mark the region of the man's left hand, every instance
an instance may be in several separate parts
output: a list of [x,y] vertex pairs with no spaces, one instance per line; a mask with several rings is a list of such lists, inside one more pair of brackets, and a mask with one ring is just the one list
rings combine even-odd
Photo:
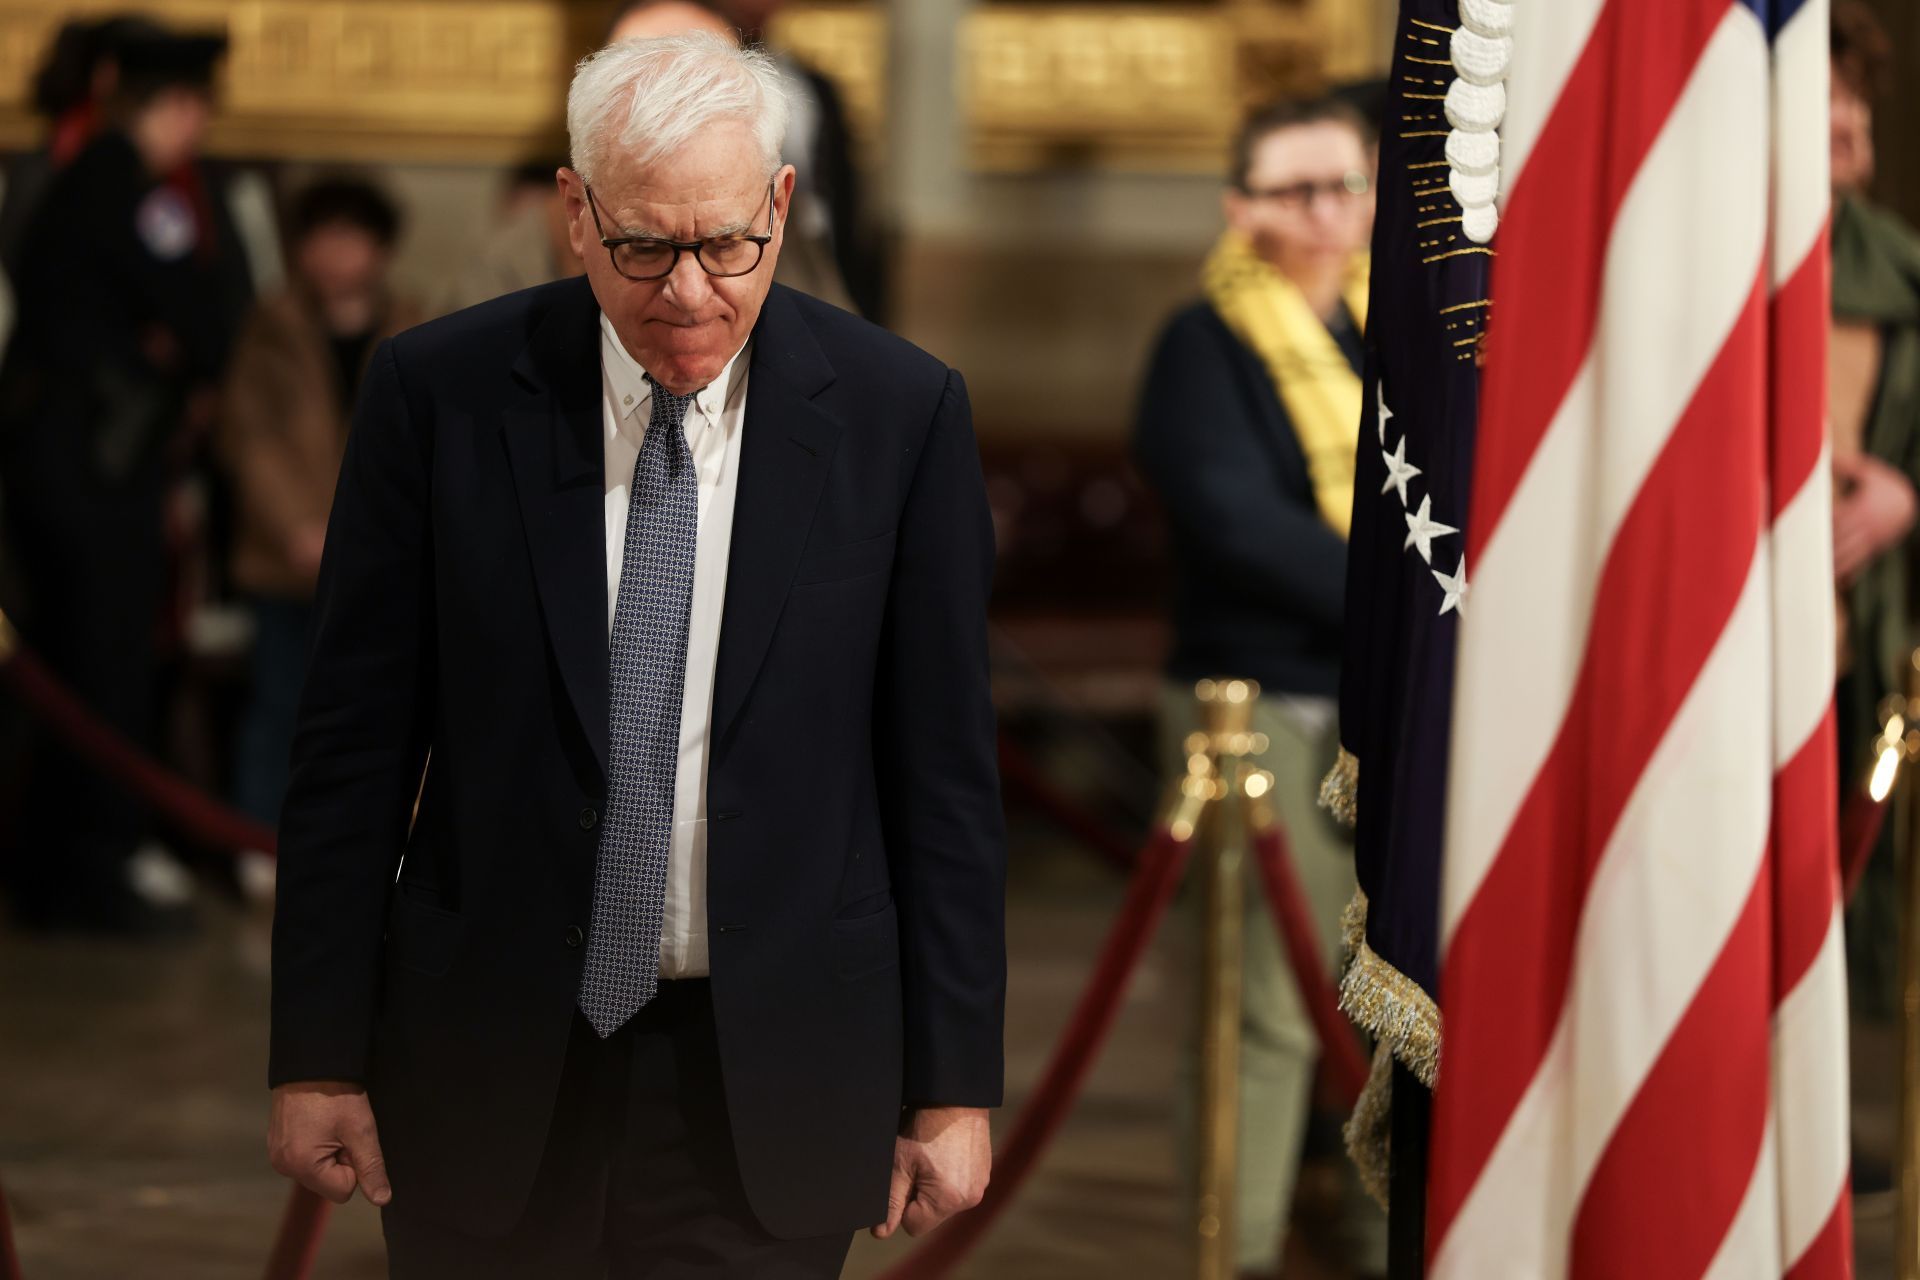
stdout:
[[903,1226],[909,1236],[918,1236],[938,1226],[948,1218],[979,1203],[988,1184],[992,1159],[990,1126],[985,1108],[933,1107],[913,1111],[897,1137],[887,1219],[870,1230],[875,1239],[889,1239]]

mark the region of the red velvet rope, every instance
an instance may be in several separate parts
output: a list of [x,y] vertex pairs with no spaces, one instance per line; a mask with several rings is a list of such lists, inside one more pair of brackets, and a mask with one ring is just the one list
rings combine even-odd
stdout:
[[1002,780],[1060,828],[1081,841],[1117,869],[1130,871],[1135,866],[1136,852],[1131,844],[1055,789],[1027,753],[1002,733],[998,746]]
[[881,1274],[880,1280],[926,1280],[946,1274],[983,1237],[1025,1181],[1069,1110],[1116,1015],[1128,979],[1151,940],[1178,885],[1191,848],[1191,840],[1177,839],[1164,827],[1157,829],[1139,858],[1122,907],[1104,943],[1091,978],[1080,997],[1071,1020],[1034,1092],[1029,1096],[996,1160],[992,1179],[980,1206],[948,1222],[911,1255]]
[[1888,807],[1887,800],[1876,801],[1863,789],[1850,793],[1841,809],[1840,824],[1841,869],[1843,889],[1843,903],[1851,900],[1870,861],[1886,818]]
[[10,1215],[3,1188],[0,1188],[0,1280],[23,1280],[13,1236]]
[[1303,1001],[1322,1045],[1325,1063],[1343,1107],[1350,1109],[1358,1100],[1371,1072],[1347,1017],[1340,1011],[1334,988],[1322,962],[1318,936],[1281,828],[1275,824],[1254,831],[1253,848],[1273,916]]
[[16,641],[0,666],[0,678],[64,742],[156,812],[202,843],[232,852],[248,850],[271,854],[275,848],[274,831],[215,801],[150,758],[103,721],[48,671],[37,656]]
[[270,1252],[264,1275],[266,1280],[307,1280],[316,1261],[322,1237],[333,1207],[331,1202],[302,1186],[295,1184]]

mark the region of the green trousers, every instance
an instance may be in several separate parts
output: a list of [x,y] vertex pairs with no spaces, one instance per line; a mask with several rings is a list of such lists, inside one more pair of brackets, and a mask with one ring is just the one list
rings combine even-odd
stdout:
[[[1311,1104],[1320,1045],[1273,921],[1258,869],[1249,856],[1246,862],[1237,1198],[1235,1211],[1236,1251],[1241,1271],[1273,1272],[1282,1247]],[[1253,730],[1268,737],[1268,748],[1256,762],[1275,776],[1274,802],[1317,932],[1327,975],[1337,975],[1341,945],[1339,920],[1356,887],[1351,836],[1317,805],[1320,782],[1336,758],[1337,738],[1331,700],[1262,695],[1254,709]],[[1190,686],[1172,684],[1165,690],[1161,722],[1163,751],[1169,768],[1185,773],[1184,739],[1202,723]],[[1347,1235],[1363,1264],[1384,1256],[1384,1217],[1349,1178]],[[1187,1087],[1181,1114],[1182,1155],[1190,1172],[1196,1167],[1192,1088]],[[1203,900],[1194,871],[1189,871],[1182,901],[1196,933],[1204,927]],[[1239,807],[1230,803],[1222,813],[1221,838],[1247,847]],[[1186,1068],[1189,1085],[1197,1074],[1197,1036]]]

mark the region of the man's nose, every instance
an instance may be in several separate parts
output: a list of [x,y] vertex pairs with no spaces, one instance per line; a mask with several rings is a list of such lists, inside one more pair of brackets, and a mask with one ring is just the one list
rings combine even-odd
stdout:
[[688,251],[682,253],[666,279],[664,293],[671,304],[687,312],[695,312],[708,301],[712,294],[710,279],[698,260],[696,252]]

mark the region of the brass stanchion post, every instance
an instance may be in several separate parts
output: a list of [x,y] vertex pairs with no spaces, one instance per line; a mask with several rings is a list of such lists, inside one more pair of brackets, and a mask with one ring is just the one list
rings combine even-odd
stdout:
[[[1896,1274],[1900,1280],[1920,1280],[1920,770],[1902,769],[1904,783],[1897,798],[1901,807],[1900,890],[1900,973],[1902,1024],[1902,1051],[1898,1132],[1899,1204],[1896,1243]],[[1914,651],[1907,670],[1908,713],[1904,721],[1911,725],[1920,706],[1920,650]],[[1906,747],[1906,758],[1910,763],[1920,742],[1911,731],[1902,734],[1901,718],[1895,713],[1883,733],[1883,743],[1898,737]],[[1882,769],[1890,767],[1883,764],[1876,766],[1876,783]],[[1890,755],[1890,746],[1881,753],[1883,763]]]
[[[1244,843],[1222,826],[1229,814],[1216,802],[1203,815],[1196,860],[1204,879],[1205,928],[1200,1063],[1197,1119],[1199,1170],[1196,1215],[1196,1273],[1200,1280],[1231,1280],[1236,1270],[1234,1215],[1238,1149],[1241,998],[1244,904]],[[1239,760],[1255,750],[1251,724],[1258,685],[1244,680],[1202,680],[1195,688],[1208,727],[1188,738],[1188,786],[1201,782],[1214,802],[1227,798],[1240,782]]]

